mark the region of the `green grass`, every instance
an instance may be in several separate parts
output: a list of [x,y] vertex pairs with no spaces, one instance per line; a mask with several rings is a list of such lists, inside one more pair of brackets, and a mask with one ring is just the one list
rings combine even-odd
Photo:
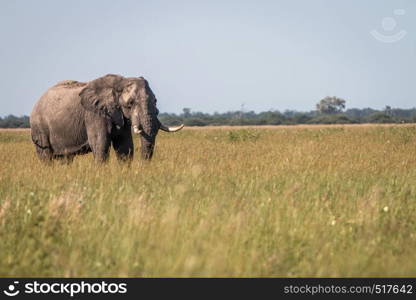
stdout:
[[0,276],[75,276],[169,276],[250,276],[314,276],[416,276],[416,128],[412,126],[368,126],[314,127],[307,128],[283,127],[275,129],[210,129],[186,130],[173,134],[159,133],[154,160],[146,164],[136,157],[132,165],[119,164],[112,153],[109,163],[102,166],[95,164],[91,154],[78,157],[69,165],[57,163],[51,166],[42,165],[37,158],[28,132],[0,131]]

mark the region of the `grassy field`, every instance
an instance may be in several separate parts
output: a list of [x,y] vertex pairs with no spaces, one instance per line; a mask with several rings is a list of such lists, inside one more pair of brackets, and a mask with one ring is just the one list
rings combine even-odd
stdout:
[[112,153],[110,163],[100,166],[95,164],[91,154],[76,158],[72,164],[45,166],[38,161],[31,143],[29,131],[0,131],[0,276],[143,276],[147,277],[194,276],[278,277],[319,276],[416,276],[416,126],[315,126],[287,127],[253,128],[187,129],[174,134],[159,133],[155,156],[151,163],[141,162],[137,156],[131,165],[119,164]]

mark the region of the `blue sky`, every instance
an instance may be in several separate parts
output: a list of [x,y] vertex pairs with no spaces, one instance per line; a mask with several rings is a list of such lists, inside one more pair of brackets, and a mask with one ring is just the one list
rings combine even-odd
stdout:
[[[386,106],[409,108],[416,107],[416,0],[361,0],[339,1],[328,0],[224,1],[84,1],[37,1],[1,0],[0,5],[0,82],[2,93],[0,100],[0,116],[29,114],[34,104],[46,89],[57,82],[66,79],[86,81],[111,73],[127,76],[143,76],[147,78],[158,99],[160,112],[181,112],[185,106],[195,111],[220,112],[240,109],[243,103],[245,110],[265,111],[270,109],[310,111],[319,100],[328,95],[335,95],[346,99],[348,108],[372,107],[380,109]],[[404,30],[406,36],[392,43],[381,42],[369,33],[374,29],[383,37],[392,37]]]

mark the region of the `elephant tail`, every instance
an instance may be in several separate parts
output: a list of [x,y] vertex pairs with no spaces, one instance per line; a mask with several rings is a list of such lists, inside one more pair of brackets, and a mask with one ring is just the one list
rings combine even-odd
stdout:
[[43,149],[48,149],[52,150],[52,149],[50,144],[48,135],[47,135],[36,128],[32,128],[31,131],[31,137],[32,141],[38,148]]

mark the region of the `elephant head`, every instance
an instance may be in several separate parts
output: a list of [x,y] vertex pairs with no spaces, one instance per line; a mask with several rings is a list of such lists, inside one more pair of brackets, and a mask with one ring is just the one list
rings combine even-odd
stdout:
[[127,78],[120,76],[110,74],[92,81],[80,92],[81,102],[82,106],[86,109],[97,113],[111,119],[112,123],[118,127],[123,127],[126,120],[131,124],[134,133],[139,135],[141,140],[141,154],[144,159],[151,159],[154,149],[156,136],[159,129],[169,132],[174,132],[183,128],[183,125],[176,127],[168,127],[162,124],[158,119],[158,115],[159,111],[156,107],[156,98],[144,77],[135,77]]

